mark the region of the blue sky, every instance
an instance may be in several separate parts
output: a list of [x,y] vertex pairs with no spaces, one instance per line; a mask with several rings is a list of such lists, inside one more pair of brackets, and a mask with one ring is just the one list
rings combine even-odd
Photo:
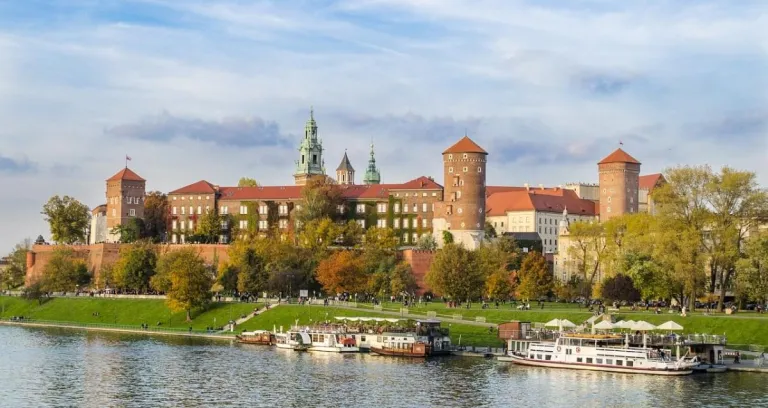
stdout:
[[234,184],[240,176],[251,176],[265,184],[291,184],[296,151],[310,105],[314,105],[329,169],[334,170],[347,148],[353,165],[361,172],[366,165],[368,145],[373,138],[384,182],[401,182],[423,175],[440,176],[441,151],[466,132],[489,151],[489,184],[563,184],[573,181],[596,181],[596,163],[623,140],[625,149],[643,162],[643,174],[680,164],[728,165],[757,172],[763,186],[768,179],[768,1],[681,1],[351,0],[213,1],[195,0],[50,0],[0,1],[0,187],[7,197],[0,205],[0,248],[8,248],[23,238],[49,234],[38,209],[52,194],[73,195],[93,208],[104,201],[104,180],[122,168],[125,153],[132,157],[131,167],[148,181],[148,189],[166,191],[203,179],[222,185]]

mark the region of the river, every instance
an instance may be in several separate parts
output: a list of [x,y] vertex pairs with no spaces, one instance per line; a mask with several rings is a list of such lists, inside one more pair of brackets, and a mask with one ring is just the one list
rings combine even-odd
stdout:
[[423,361],[415,361],[368,355],[336,355],[328,353],[298,353],[261,346],[241,345],[226,341],[88,332],[59,329],[40,329],[0,326],[0,407],[76,406],[81,407],[196,407],[200,406],[361,407],[584,407],[683,407],[768,406],[764,374],[732,373],[674,378],[520,367],[492,360],[452,357]]

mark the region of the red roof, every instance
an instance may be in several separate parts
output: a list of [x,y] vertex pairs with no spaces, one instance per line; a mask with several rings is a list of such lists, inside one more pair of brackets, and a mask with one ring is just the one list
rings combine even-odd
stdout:
[[[389,197],[390,191],[403,190],[439,190],[443,187],[430,178],[423,176],[401,184],[353,185],[339,185],[343,199],[385,199]],[[221,200],[300,200],[303,186],[290,186],[268,186],[246,187],[220,187]],[[168,194],[187,193],[214,193],[214,187],[205,181],[198,182],[181,188]]]
[[500,216],[512,211],[529,211],[533,210],[545,212],[556,212],[561,213],[566,208],[569,214],[582,215],[595,215],[597,205],[593,202],[589,200],[580,199],[574,191],[567,189],[550,189],[544,190],[538,189],[532,189],[529,191],[522,190],[514,191],[498,192],[491,195],[486,199],[487,216]]
[[624,151],[620,147],[613,152],[598,163],[598,164],[619,163],[624,163],[641,164],[640,162]]
[[663,175],[660,172],[655,174],[645,175],[639,177],[639,188],[647,190],[653,190],[659,183],[664,181]]
[[467,136],[465,136],[443,152],[443,154],[452,153],[476,153],[489,154],[477,144],[473,141]]
[[191,194],[202,193],[211,194],[216,192],[216,189],[214,185],[204,180],[201,180],[197,182],[170,192],[169,194]]
[[527,186],[529,187],[521,186],[486,186],[486,197],[499,192],[519,191],[530,190],[535,190],[539,192],[544,191],[557,191],[561,187],[546,187],[542,188],[537,186]]
[[108,179],[106,180],[109,181],[125,180],[128,181],[146,181],[133,171],[126,167]]

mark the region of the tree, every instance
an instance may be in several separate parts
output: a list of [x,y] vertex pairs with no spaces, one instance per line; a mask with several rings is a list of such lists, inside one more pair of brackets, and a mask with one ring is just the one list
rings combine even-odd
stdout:
[[454,243],[454,239],[453,235],[450,231],[446,230],[444,230],[443,232],[442,230],[443,242],[445,244],[450,244]]
[[437,249],[437,242],[433,234],[428,233],[421,236],[417,242],[417,249],[429,251],[433,251]]
[[84,287],[90,283],[91,276],[88,271],[86,263],[76,255],[74,251],[69,248],[62,247],[55,249],[43,270],[41,285],[42,289],[48,292],[71,292],[76,290],[80,287]]
[[145,225],[143,220],[139,218],[131,218],[124,224],[120,224],[114,227],[111,231],[112,234],[120,235],[120,243],[125,243],[129,244],[138,241],[144,237]]
[[246,177],[241,177],[238,182],[237,186],[240,187],[258,187],[259,185],[257,181],[255,179]]
[[493,225],[488,221],[486,221],[484,226],[485,236],[486,239],[496,238],[497,237],[497,233]]
[[144,201],[144,231],[142,236],[147,238],[156,243],[165,241],[169,223],[169,203],[166,195],[158,191],[154,191],[147,194]]
[[266,267],[265,257],[259,253],[254,245],[244,241],[238,241],[229,248],[230,265],[237,269],[237,290],[242,293],[257,294],[267,289],[269,278],[269,274]]
[[350,220],[340,228],[341,238],[338,243],[343,246],[348,247],[353,247],[361,244],[362,238],[364,236],[365,232],[361,225],[354,220]]
[[303,225],[301,230],[298,235],[298,246],[309,249],[319,257],[324,257],[328,249],[341,234],[341,228],[331,218],[325,217],[326,218],[314,219],[309,221]]
[[484,272],[477,265],[472,252],[457,244],[446,244],[436,255],[426,276],[426,281],[433,290],[443,295],[456,300],[468,301],[480,297],[484,288],[485,280]]
[[575,299],[582,293],[584,293],[584,288],[586,285],[582,277],[574,274],[570,276],[569,280],[566,282],[556,281],[554,287],[554,291],[559,300],[561,299],[569,301]]
[[410,265],[405,262],[399,262],[391,272],[389,281],[390,285],[390,293],[397,295],[413,295],[418,287],[416,280]]
[[589,222],[576,222],[571,224],[570,229],[570,235],[574,250],[575,256],[579,271],[582,275],[584,281],[590,286],[595,283],[595,279],[600,269],[606,246],[606,240],[603,235],[603,227],[601,224]]
[[392,260],[391,265],[395,264],[396,253],[399,243],[398,239],[395,235],[394,230],[390,228],[385,228],[371,227],[366,231],[364,240],[362,244],[363,255],[362,256],[363,268],[368,273],[373,273],[383,263]]
[[81,242],[86,242],[86,231],[89,225],[90,213],[88,207],[70,196],[59,197],[58,195],[50,198],[48,202],[44,205],[42,213],[49,224],[52,235],[52,239],[57,243],[70,244]]
[[37,300],[40,306],[43,302],[43,296],[44,294],[42,289],[42,285],[40,282],[36,282],[24,288],[22,292],[22,298],[29,300]]
[[768,233],[764,232],[756,237],[753,237],[747,240],[745,253],[746,257],[738,261],[737,266],[737,272],[738,292],[753,300],[761,302],[763,305],[768,299]]
[[295,211],[295,217],[302,227],[311,221],[325,218],[329,218],[335,221],[339,216],[338,205],[342,204],[341,190],[338,185],[335,185],[325,178],[316,178],[309,181],[302,190],[301,195],[301,207]]
[[518,288],[518,293],[521,298],[526,299],[537,299],[548,295],[552,290],[554,286],[554,279],[550,271],[546,259],[539,253],[535,251],[528,253],[523,259],[518,274],[520,281]]
[[118,259],[114,264],[111,271],[112,285],[119,288],[137,291],[140,293],[145,293],[149,291],[151,278],[155,275],[157,266],[157,250],[154,244],[148,241],[139,241],[137,243],[125,246],[120,249],[120,254]]
[[636,251],[624,253],[621,263],[620,271],[632,279],[634,285],[640,293],[641,298],[646,299],[668,299],[675,293],[679,293],[680,288],[676,286],[667,272],[654,259],[650,254]]
[[362,258],[353,251],[349,250],[335,251],[327,258],[321,261],[317,268],[317,280],[323,287],[327,294],[331,294],[347,292],[350,293],[361,293],[365,291],[367,283],[367,277],[363,269],[363,265]]
[[226,292],[232,293],[237,290],[238,276],[238,272],[237,268],[232,265],[225,263],[220,266],[217,277],[217,283],[221,285],[222,289]]
[[210,273],[203,260],[193,248],[184,248],[179,250],[171,251],[163,255],[158,263],[158,273],[152,280],[155,289],[159,291],[164,290],[167,296],[166,302],[171,311],[186,311],[186,321],[191,321],[191,310],[205,306],[211,301],[211,295],[210,291],[213,281]]
[[215,210],[209,209],[206,213],[201,216],[198,221],[196,227],[195,234],[201,243],[215,243],[219,241],[219,238],[222,233],[221,218]]
[[8,263],[5,269],[0,269],[0,285],[4,286],[9,290],[23,285],[26,274],[26,257],[32,245],[30,239],[26,239],[15,246],[13,251],[7,257]]
[[480,269],[485,277],[489,276],[499,270],[502,269],[509,272],[518,268],[519,250],[516,245],[513,238],[507,237],[500,237],[490,243],[486,243],[476,250],[474,255]]
[[635,302],[641,299],[640,291],[636,288],[632,280],[628,275],[618,274],[604,280],[601,285],[601,297],[606,300],[623,301]]
[[485,282],[485,294],[487,298],[497,300],[504,300],[508,299],[514,288],[513,281],[513,274],[508,271],[504,268],[500,268],[489,275]]

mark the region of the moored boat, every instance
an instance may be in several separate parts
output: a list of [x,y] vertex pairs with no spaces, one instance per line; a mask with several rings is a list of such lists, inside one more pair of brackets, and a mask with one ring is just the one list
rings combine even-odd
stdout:
[[673,360],[670,350],[656,350],[647,348],[629,347],[623,345],[623,337],[619,335],[599,335],[564,333],[553,342],[531,342],[525,351],[509,351],[504,357],[499,357],[499,361],[508,361],[516,364],[530,366],[598,371],[661,375],[674,376],[691,374],[697,362],[682,360]]
[[346,333],[343,327],[332,325],[323,325],[311,327],[300,327],[296,326],[284,333],[275,333],[276,345],[278,348],[291,349],[298,351],[313,351],[343,353],[353,353],[361,351],[356,344],[354,337]]
[[450,337],[447,329],[440,327],[440,322],[436,320],[418,320],[414,328],[406,328],[401,331],[396,331],[384,332],[376,336],[371,338],[370,352],[380,355],[387,356],[417,358],[423,358],[432,356],[447,355],[452,354],[452,347]]
[[270,345],[275,344],[275,336],[271,332],[264,330],[258,330],[260,331],[247,332],[243,332],[236,336],[237,342],[245,344]]

